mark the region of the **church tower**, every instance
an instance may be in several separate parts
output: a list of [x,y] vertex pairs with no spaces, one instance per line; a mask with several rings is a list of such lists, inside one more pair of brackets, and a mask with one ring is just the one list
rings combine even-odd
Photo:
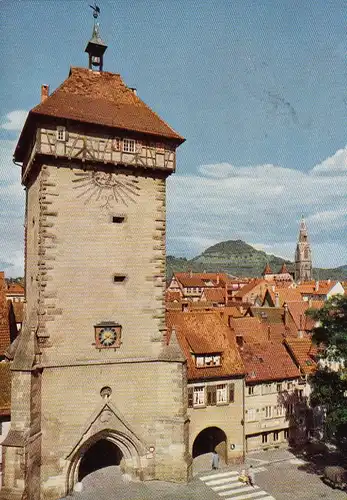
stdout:
[[312,264],[311,249],[310,244],[308,240],[308,233],[306,223],[303,217],[302,217],[301,221],[298,241],[295,254],[295,281],[299,282],[310,281],[312,278]]
[[175,171],[176,148],[185,141],[140,99],[132,88],[127,87],[120,75],[102,71],[106,45],[100,40],[98,24],[86,49],[89,55],[89,68],[72,67],[67,78],[50,96],[48,86],[42,86],[41,103],[30,111],[15,150],[15,161],[22,163],[22,182],[26,190],[26,237],[25,260],[26,314],[21,334],[7,352],[12,372],[12,405],[11,428],[4,445],[3,499],[55,500],[71,493],[75,484],[92,471],[107,465],[118,465],[133,478],[186,481],[190,474],[191,458],[188,452],[188,435],[186,362],[175,339],[167,347],[164,304],[165,282],[166,178]]

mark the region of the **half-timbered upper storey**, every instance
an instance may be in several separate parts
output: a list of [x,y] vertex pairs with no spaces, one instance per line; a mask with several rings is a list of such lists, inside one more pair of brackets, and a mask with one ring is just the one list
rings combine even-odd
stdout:
[[30,111],[23,129],[14,154],[15,161],[23,162],[23,179],[24,183],[32,165],[39,156],[71,160],[82,162],[132,166],[147,169],[157,169],[172,172],[175,168],[175,150],[185,139],[178,134],[137,96],[135,90],[126,86],[119,75],[107,72],[97,72],[89,69],[72,67],[69,76],[50,96],[46,86],[43,89],[41,103]]

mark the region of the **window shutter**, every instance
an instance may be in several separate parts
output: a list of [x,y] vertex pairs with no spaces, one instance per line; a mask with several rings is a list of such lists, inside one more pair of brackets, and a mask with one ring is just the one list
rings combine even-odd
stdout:
[[207,386],[207,404],[211,406],[212,405],[216,405],[216,386]]
[[188,407],[191,408],[193,407],[193,389],[192,387],[188,387]]
[[229,385],[229,403],[233,403],[234,401],[234,385],[233,383]]

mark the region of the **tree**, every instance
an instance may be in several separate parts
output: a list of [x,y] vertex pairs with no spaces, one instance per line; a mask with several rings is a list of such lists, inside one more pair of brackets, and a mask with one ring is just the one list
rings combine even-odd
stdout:
[[318,370],[310,377],[310,383],[312,388],[311,399],[312,406],[321,406],[325,408],[326,416],[326,434],[329,439],[334,439],[342,450],[347,451],[347,297],[339,295],[329,299],[321,309],[308,311],[309,315],[317,321],[317,326],[313,329],[312,340],[318,346],[320,362]]

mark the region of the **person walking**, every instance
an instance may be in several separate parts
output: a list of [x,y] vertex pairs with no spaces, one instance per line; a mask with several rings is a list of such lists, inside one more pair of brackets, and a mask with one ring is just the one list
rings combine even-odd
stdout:
[[255,485],[255,479],[253,467],[251,464],[248,471],[248,479],[249,483],[253,488]]
[[215,470],[219,468],[219,456],[215,449],[213,452],[212,461],[212,469]]

